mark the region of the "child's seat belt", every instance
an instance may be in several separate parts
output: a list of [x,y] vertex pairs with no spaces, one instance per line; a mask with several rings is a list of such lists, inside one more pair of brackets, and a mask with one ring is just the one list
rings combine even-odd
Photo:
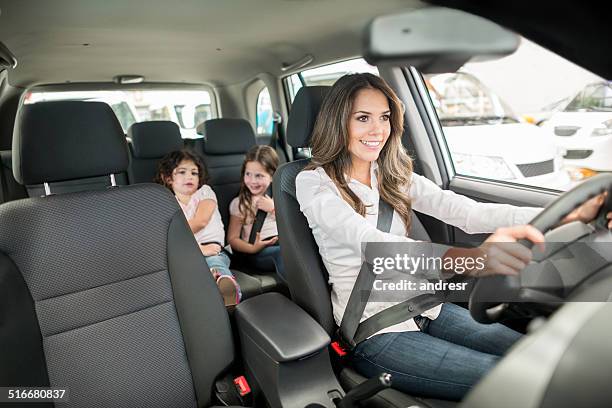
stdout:
[[[267,212],[259,209],[256,214],[251,231],[249,237],[249,241],[248,239],[249,244],[254,244],[256,239],[256,234],[260,232],[263,226],[265,219],[267,215]],[[266,191],[266,195],[272,197],[272,189],[270,185]]]

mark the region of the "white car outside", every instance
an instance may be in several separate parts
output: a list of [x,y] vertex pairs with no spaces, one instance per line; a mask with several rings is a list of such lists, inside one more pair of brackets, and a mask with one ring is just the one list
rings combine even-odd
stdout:
[[557,112],[547,121],[541,127],[552,135],[556,143],[566,151],[565,160],[566,165],[598,171],[612,171],[612,82],[602,82],[589,85],[574,98],[563,111]]
[[567,172],[563,168],[563,150],[557,147],[551,135],[537,126],[517,120],[504,102],[473,75],[463,72],[451,73],[425,76],[428,89],[442,125],[445,137],[457,174],[511,182],[566,191],[572,184]]
[[536,126],[523,123],[507,123],[505,124],[461,126],[448,126],[443,128],[448,147],[451,153],[456,173],[490,179],[500,180],[559,190],[567,190],[571,184],[569,176],[563,168],[562,152],[557,149],[549,136]]

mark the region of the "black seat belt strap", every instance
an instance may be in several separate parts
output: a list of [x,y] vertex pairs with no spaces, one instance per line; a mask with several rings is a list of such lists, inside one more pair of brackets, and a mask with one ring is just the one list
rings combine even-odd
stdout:
[[[354,337],[357,330],[368,300],[376,276],[371,269],[371,265],[364,261],[360,270],[353,288],[350,295],[340,327],[340,335],[343,341],[351,347],[355,347]],[[377,227],[381,231],[386,232],[390,232],[394,209],[380,197],[379,201]]]
[[[424,311],[432,308],[444,302],[445,295],[443,292],[434,294],[422,294],[395,305],[379,312],[360,323],[371,292],[376,275],[372,270],[372,266],[364,261],[361,268],[349,298],[341,324],[340,329],[341,340],[352,349],[362,341],[385,328],[405,321],[419,315]],[[377,229],[389,233],[393,214],[393,209],[381,199],[379,203],[379,215],[377,223]]]
[[[267,216],[267,212],[262,210],[258,210],[255,217],[251,231],[249,235],[249,241],[248,239],[249,244],[255,243],[256,238],[256,234],[260,232],[263,226],[265,219]],[[270,185],[265,195],[272,196],[272,190]]]
[[442,294],[432,294],[428,293],[417,296],[395,305],[380,312],[372,316],[360,323],[354,336],[353,341],[357,344],[383,329],[415,317],[419,315],[424,311],[432,308],[444,302]]

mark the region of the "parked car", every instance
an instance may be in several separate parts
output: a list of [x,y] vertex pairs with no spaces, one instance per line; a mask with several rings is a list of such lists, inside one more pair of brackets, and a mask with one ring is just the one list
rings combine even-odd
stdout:
[[607,172],[612,171],[612,81],[604,81],[593,83],[587,86],[577,94],[563,110],[555,113],[542,126],[548,133],[553,135],[556,143],[566,150],[565,159],[566,164],[579,168],[583,168],[597,172],[603,171]]
[[567,172],[563,170],[562,151],[556,146],[552,137],[539,127],[518,120],[506,103],[473,75],[463,72],[426,75],[426,82],[432,101],[444,130],[446,141],[452,157],[455,170],[457,174],[510,181],[518,183],[564,190],[569,187],[570,181]]

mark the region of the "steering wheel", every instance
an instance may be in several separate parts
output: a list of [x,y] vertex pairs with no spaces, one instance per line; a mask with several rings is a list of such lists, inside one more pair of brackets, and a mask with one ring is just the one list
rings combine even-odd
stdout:
[[[510,303],[490,302],[491,298],[511,299],[515,302],[542,303],[562,300],[546,292],[521,288],[520,276],[495,276],[479,278],[472,289],[469,299],[469,309],[472,316],[476,321],[483,323],[492,323],[497,322],[510,313]],[[600,174],[584,182],[560,196],[532,220],[530,224],[543,233],[550,230],[572,211],[588,200],[608,190],[607,201],[602,206],[595,222],[603,225],[607,224],[605,217],[606,213],[612,210],[612,174]],[[533,245],[532,241],[521,240],[520,243],[530,249]]]

